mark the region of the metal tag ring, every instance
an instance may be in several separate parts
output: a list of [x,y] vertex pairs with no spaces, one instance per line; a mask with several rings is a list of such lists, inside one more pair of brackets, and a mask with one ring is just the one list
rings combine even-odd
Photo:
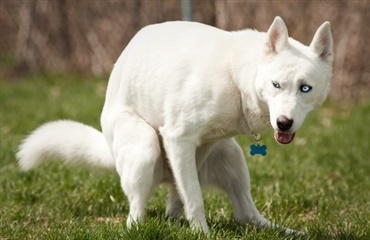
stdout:
[[257,142],[259,142],[262,138],[262,134],[258,133],[252,135],[254,140]]

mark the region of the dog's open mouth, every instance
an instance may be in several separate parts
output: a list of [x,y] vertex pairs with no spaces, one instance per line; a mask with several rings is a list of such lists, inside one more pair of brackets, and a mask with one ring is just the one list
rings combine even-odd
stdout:
[[283,144],[289,144],[294,139],[295,133],[284,132],[276,131],[274,133],[275,140],[280,143]]

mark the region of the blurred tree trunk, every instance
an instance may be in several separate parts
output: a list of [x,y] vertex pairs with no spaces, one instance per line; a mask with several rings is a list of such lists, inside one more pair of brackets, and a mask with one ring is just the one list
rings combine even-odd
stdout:
[[[110,72],[114,62],[136,32],[145,25],[165,21],[181,19],[181,2],[177,0],[126,0],[122,1],[110,0],[103,1],[99,0],[78,1],[69,0],[0,0],[0,13],[1,41],[0,50],[2,67],[7,58],[15,58],[17,64],[12,71],[18,73],[45,71],[90,74],[99,76]],[[253,1],[215,0],[193,0],[193,7],[194,19],[227,30],[234,30],[250,28],[266,31],[276,15],[282,16],[288,27],[291,36],[305,44],[309,44],[317,28],[326,20],[331,21],[335,45],[335,65],[331,96],[335,99],[358,99],[370,96],[370,70],[369,63],[370,46],[367,41],[370,37],[370,29],[368,25],[370,21],[370,5],[368,1]],[[5,74],[1,73],[0,78]]]

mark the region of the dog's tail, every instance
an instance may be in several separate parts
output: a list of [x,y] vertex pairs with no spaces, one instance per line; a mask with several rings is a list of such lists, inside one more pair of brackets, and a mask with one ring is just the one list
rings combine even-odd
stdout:
[[78,122],[67,120],[59,120],[42,125],[23,140],[16,155],[22,170],[26,171],[31,169],[48,160],[55,159],[62,160],[67,163],[76,164],[87,165],[91,167],[106,168],[111,170],[115,169],[115,162],[104,136],[101,132],[91,127]]

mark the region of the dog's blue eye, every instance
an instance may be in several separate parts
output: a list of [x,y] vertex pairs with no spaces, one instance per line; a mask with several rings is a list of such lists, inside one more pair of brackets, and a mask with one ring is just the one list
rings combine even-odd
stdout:
[[309,92],[312,88],[311,86],[307,85],[301,85],[300,87],[300,91],[305,93]]
[[276,88],[280,88],[280,84],[275,81],[272,81],[273,86]]

